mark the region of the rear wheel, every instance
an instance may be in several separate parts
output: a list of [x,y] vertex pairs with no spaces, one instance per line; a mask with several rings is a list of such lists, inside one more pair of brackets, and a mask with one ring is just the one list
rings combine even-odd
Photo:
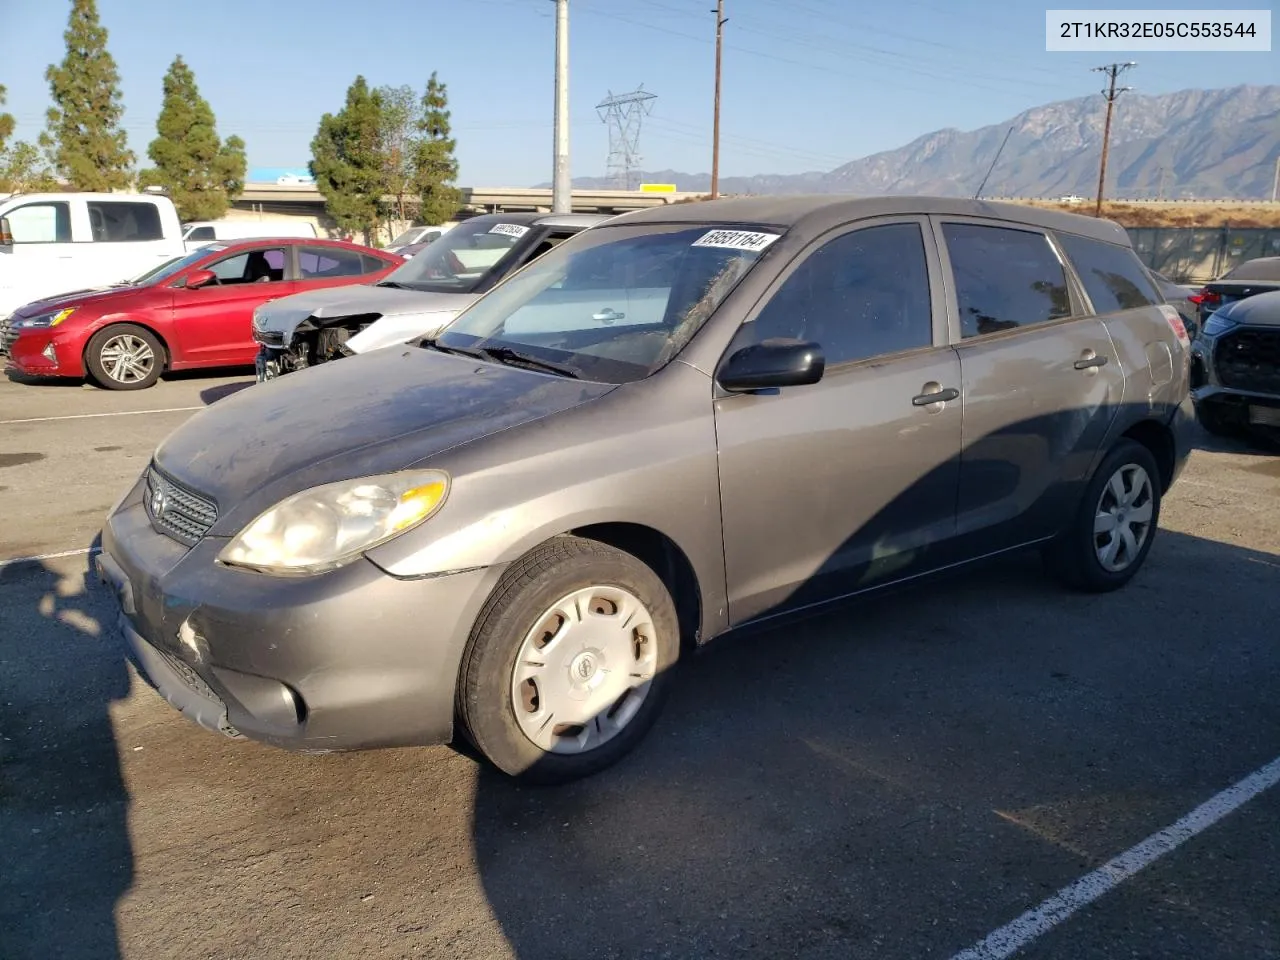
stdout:
[[1158,466],[1150,449],[1135,441],[1124,439],[1111,450],[1088,485],[1077,512],[1070,525],[1046,551],[1046,558],[1052,570],[1071,587],[1091,592],[1106,592],[1123,586],[1136,574],[1145,560],[1158,528],[1161,494]]
[[474,745],[501,771],[529,782],[557,783],[580,779],[612,765],[640,742],[658,717],[679,648],[678,624],[673,601],[659,577],[639,559],[593,540],[560,536],[534,549],[507,573],[480,614],[463,657],[459,682],[458,715]]
[[157,337],[146,328],[133,324],[115,324],[99,331],[89,340],[85,355],[86,366],[93,380],[105,388],[115,390],[134,390],[148,388],[158,380],[164,366],[164,350]]

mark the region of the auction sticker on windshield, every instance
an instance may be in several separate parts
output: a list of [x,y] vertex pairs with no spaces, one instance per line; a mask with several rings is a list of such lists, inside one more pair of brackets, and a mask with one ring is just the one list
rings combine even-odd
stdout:
[[518,238],[522,237],[529,231],[529,227],[521,225],[513,224],[500,223],[493,226],[489,232],[492,234],[501,234]]
[[708,232],[691,245],[695,247],[711,247],[752,251],[762,251],[779,238],[778,234],[759,232],[716,229]]

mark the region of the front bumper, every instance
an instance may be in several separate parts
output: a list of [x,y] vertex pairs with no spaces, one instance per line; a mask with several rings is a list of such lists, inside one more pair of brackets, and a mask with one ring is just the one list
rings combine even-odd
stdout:
[[243,736],[289,750],[324,751],[444,743],[452,738],[454,690],[461,654],[475,618],[502,570],[497,567],[413,580],[394,579],[365,558],[315,578],[278,578],[230,568],[214,561],[226,541],[208,537],[190,550],[154,529],[142,503],[140,482],[105,524],[97,566],[99,577],[113,588],[120,604],[122,628],[139,666],[164,697],[192,721],[230,737]]
[[34,376],[81,376],[83,372],[78,356],[68,341],[59,338],[54,330],[36,329],[23,331],[11,331],[4,337],[0,350],[14,367],[22,373]]
[[[1191,344],[1191,398],[1195,407],[1211,407],[1221,417],[1245,427],[1280,428],[1280,391],[1241,389],[1224,385],[1219,377],[1216,369],[1214,352],[1219,342],[1219,337],[1201,337]],[[1232,328],[1231,333],[1254,328]]]

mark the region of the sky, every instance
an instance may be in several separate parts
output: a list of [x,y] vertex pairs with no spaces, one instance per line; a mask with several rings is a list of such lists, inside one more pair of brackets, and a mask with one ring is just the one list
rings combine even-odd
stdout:
[[[246,141],[249,167],[305,168],[320,116],[341,109],[347,87],[359,73],[373,86],[409,84],[421,91],[433,69],[447,83],[462,186],[527,186],[550,180],[553,160],[554,4],[551,0],[310,0],[303,3],[265,3],[261,0],[97,0],[121,75],[130,145],[143,165],[160,106],[162,76],[175,55],[182,54],[217,117],[220,135],[238,134]],[[1044,3],[1009,0],[725,0],[722,96],[721,176],[824,171],[944,127],[971,129],[1007,119],[1029,107],[1099,93],[1103,78],[1089,69],[1115,60],[1138,60],[1124,82],[1146,94],[1280,82],[1280,53],[1046,53]],[[604,176],[610,138],[595,106],[605,97],[641,88],[656,95],[640,129],[641,168],[699,173],[710,170],[714,81],[715,0],[569,0],[571,163],[573,176]],[[0,77],[21,139],[35,139],[49,104],[45,68],[61,59],[70,0],[0,0]],[[1200,0],[1196,9],[1275,8],[1275,0],[1224,3]]]

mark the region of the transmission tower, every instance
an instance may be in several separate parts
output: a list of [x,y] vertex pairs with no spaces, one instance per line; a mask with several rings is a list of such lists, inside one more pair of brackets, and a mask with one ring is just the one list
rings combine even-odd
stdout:
[[625,190],[631,189],[631,173],[640,166],[639,139],[643,117],[649,114],[657,95],[644,91],[642,83],[636,90],[629,93],[614,95],[611,91],[596,107],[600,119],[609,126],[609,152],[607,162],[607,176]]

